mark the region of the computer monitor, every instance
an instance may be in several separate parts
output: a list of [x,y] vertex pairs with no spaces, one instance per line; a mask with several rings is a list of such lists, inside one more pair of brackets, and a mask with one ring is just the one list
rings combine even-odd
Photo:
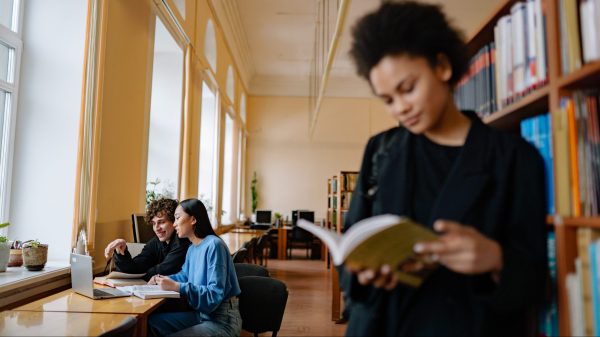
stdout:
[[300,210],[298,212],[298,219],[304,219],[311,222],[312,223],[314,223],[314,211]]
[[153,229],[151,225],[146,223],[145,219],[143,214],[132,214],[132,224],[133,230],[134,242],[139,243],[146,243],[154,237],[156,236]]
[[263,224],[271,224],[271,210],[257,210],[256,213],[256,223]]

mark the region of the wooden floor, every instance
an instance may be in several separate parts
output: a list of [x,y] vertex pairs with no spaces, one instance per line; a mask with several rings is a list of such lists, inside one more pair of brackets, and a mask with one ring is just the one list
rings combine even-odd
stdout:
[[[304,256],[294,254],[294,257],[298,256],[299,259],[285,260],[269,260],[267,267],[272,277],[283,281],[288,286],[289,294],[281,329],[277,336],[343,336],[346,328],[346,324],[337,324],[331,320],[331,270],[326,269],[325,261],[301,259]],[[270,333],[264,333],[259,336],[270,336]],[[243,332],[242,336],[249,335]]]

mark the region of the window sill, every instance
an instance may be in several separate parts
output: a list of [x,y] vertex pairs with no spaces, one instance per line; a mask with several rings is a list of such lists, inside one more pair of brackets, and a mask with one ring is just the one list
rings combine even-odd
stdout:
[[42,271],[29,271],[24,267],[11,267],[7,268],[6,272],[0,272],[0,308],[8,306],[12,304],[56,289],[70,284],[70,267],[68,261],[48,261]]

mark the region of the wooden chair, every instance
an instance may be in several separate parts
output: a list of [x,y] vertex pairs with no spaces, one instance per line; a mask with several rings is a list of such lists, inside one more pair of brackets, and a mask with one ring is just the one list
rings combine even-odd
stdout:
[[246,248],[242,247],[232,255],[233,262],[236,263],[241,263],[246,261],[247,259],[247,254],[248,250]]

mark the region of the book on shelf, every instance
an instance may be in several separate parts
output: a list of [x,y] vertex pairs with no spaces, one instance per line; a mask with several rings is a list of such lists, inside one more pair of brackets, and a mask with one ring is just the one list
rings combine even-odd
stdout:
[[[431,230],[405,217],[387,214],[375,216],[357,222],[343,234],[339,234],[320,227],[307,221],[298,221],[298,226],[310,232],[322,240],[328,246],[334,265],[340,265],[345,262],[356,266],[377,269],[386,264],[392,266],[401,283],[414,287],[418,287],[436,265],[431,263],[423,256],[414,252],[412,247],[418,242],[434,240],[439,237]],[[414,268],[418,266],[423,268]]]
[[130,294],[143,299],[166,298],[180,298],[180,293],[175,291],[170,291],[161,289],[159,285],[133,285],[129,286],[117,287],[117,289],[124,291]]
[[94,283],[105,285],[112,287],[116,287],[138,285],[142,285],[148,282],[140,278],[146,273],[132,274],[114,271],[105,276],[97,277],[94,278]]

